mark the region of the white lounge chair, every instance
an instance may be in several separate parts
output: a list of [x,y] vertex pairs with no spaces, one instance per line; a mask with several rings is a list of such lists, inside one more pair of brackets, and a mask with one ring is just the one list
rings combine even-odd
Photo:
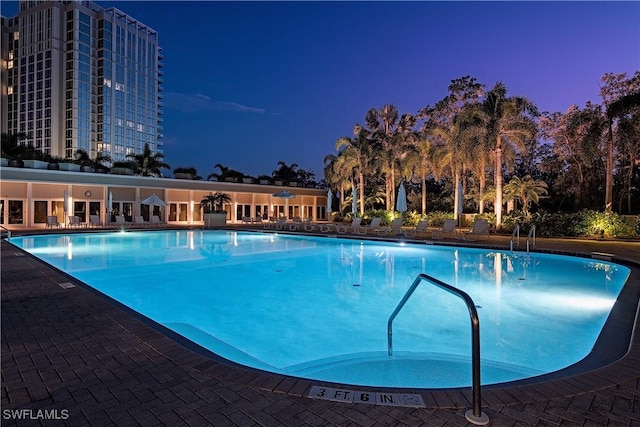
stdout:
[[387,235],[399,234],[403,232],[402,226],[403,218],[397,218],[392,221],[392,223],[387,227],[379,228],[379,229],[375,231],[380,234],[389,234]]
[[415,228],[405,230],[405,237],[417,237],[418,235],[426,233],[428,229],[429,224],[429,220],[419,220]]
[[293,221],[290,225],[289,223],[289,230],[292,231],[296,231],[302,228],[302,219],[299,217],[295,217],[294,216]]
[[143,217],[144,216],[139,215],[138,216],[134,216],[134,219],[133,224],[138,226],[142,226],[146,227],[149,226],[149,222],[145,221]]
[[463,234],[463,239],[471,241],[475,241],[477,236],[484,236],[489,237],[489,233],[488,222],[486,219],[475,219],[472,230]]
[[101,222],[100,217],[99,215],[90,215],[89,218],[89,225],[93,227],[102,227],[104,224]]
[[356,228],[356,233],[359,234],[366,235],[368,231],[372,231],[372,233],[374,233],[381,228],[381,222],[382,218],[378,217],[373,217],[369,225],[365,226],[362,226],[357,229]]
[[82,226],[83,225],[81,221],[79,216],[69,216],[69,220],[68,225],[70,228],[73,227],[78,228]]
[[456,226],[456,220],[452,219],[448,219],[444,221],[444,222],[441,230],[437,230],[432,233],[432,237],[435,239],[442,239],[448,236],[457,237]]
[[56,216],[47,216],[47,219],[46,228],[59,228],[63,225],[59,223]]
[[362,218],[354,218],[351,224],[347,226],[348,225],[338,225],[335,230],[339,233],[343,234],[350,230],[354,231],[354,232],[360,227],[361,219]]
[[151,218],[150,224],[154,226],[161,226],[166,224],[160,219],[160,218],[158,215],[152,215]]
[[116,215],[115,218],[115,224],[118,225],[125,225],[126,223],[125,217],[122,215]]
[[325,233],[334,232],[335,230],[335,229],[334,225],[330,223],[325,223],[327,224],[320,224],[320,232]]

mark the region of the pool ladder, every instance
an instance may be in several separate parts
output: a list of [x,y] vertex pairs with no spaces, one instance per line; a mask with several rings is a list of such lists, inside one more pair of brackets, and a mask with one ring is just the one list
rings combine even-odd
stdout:
[[488,424],[489,420],[488,416],[482,412],[481,405],[480,357],[480,341],[479,320],[475,304],[469,295],[463,291],[457,288],[447,284],[431,276],[421,273],[416,278],[388,320],[388,355],[392,356],[393,352],[392,337],[392,325],[393,321],[420,283],[424,281],[428,282],[450,293],[463,299],[468,309],[471,321],[472,335],[472,384],[473,408],[466,411],[465,416],[468,421],[477,425],[484,425]]
[[[530,247],[530,242],[531,240],[534,247],[536,244],[536,226],[532,225],[529,231],[527,238],[526,245],[526,250],[528,254]],[[517,224],[512,234],[510,242],[510,249],[513,253],[514,239],[515,239],[518,246],[520,245],[520,226],[521,225]]]
[[11,239],[12,235],[11,230],[10,230],[3,226],[0,226],[0,229],[5,231],[7,234],[7,238],[8,240]]

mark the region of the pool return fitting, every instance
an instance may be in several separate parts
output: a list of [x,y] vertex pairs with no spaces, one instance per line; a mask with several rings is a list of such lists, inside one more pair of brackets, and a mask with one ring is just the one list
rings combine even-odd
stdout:
[[489,423],[489,418],[481,409],[481,391],[480,368],[480,341],[479,320],[475,304],[469,295],[463,291],[426,274],[421,273],[416,278],[388,320],[388,355],[392,356],[393,351],[392,340],[392,325],[393,321],[418,286],[423,281],[428,282],[448,292],[461,298],[467,306],[470,315],[472,334],[472,385],[473,407],[465,412],[465,417],[471,423],[477,425],[485,425]]

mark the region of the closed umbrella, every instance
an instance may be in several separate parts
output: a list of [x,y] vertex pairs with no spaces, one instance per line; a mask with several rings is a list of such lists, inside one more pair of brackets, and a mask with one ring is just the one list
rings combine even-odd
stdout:
[[331,213],[332,211],[332,196],[333,198],[332,190],[330,189],[328,189],[327,198],[327,213]]
[[396,210],[399,212],[405,212],[407,209],[406,191],[404,186],[402,182],[401,182],[399,186],[397,198],[396,203]]
[[63,222],[64,223],[66,224],[67,218],[67,212],[68,198],[68,194],[66,190],[64,190],[63,193],[63,211],[64,215]]
[[113,199],[112,192],[109,192],[108,197],[107,205],[108,213],[111,214],[113,210]]

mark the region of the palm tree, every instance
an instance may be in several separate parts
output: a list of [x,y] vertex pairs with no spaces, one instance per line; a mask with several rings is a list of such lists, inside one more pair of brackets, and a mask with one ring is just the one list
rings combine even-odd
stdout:
[[281,180],[287,182],[294,181],[298,181],[300,177],[298,173],[298,164],[294,163],[290,165],[283,161],[278,161],[277,166],[278,164],[279,168],[273,171],[272,174],[273,178],[277,180]]
[[507,89],[503,83],[499,82],[488,92],[479,109],[484,116],[484,123],[487,137],[494,151],[495,167],[494,173],[495,187],[495,199],[494,206],[496,217],[496,227],[500,227],[502,222],[503,196],[503,151],[506,145],[511,147],[516,151],[523,146],[526,140],[534,137],[536,132],[532,116],[537,115],[537,109],[531,101],[523,97],[506,97]]
[[[361,215],[364,214],[365,198],[365,174],[368,170],[371,156],[371,147],[369,143],[362,133],[357,133],[354,138],[344,137],[339,138],[336,142],[336,148],[340,153],[338,157],[342,159],[343,172],[350,170],[351,177],[357,177],[357,181],[359,188],[359,206]],[[358,130],[357,125],[354,129],[354,134]]]
[[513,177],[504,187],[504,193],[514,199],[519,201],[522,205],[523,210],[525,214],[528,214],[531,203],[538,203],[541,196],[546,195],[547,193],[547,184],[541,180],[534,180],[529,174],[523,178]]
[[631,184],[635,162],[640,154],[638,137],[640,128],[640,92],[624,95],[608,105],[606,112],[608,123],[607,170],[605,200],[605,208],[607,212],[611,212],[613,188],[613,135],[614,119],[619,119],[617,133],[625,136],[617,138],[622,142],[619,145],[621,150],[625,148],[629,155],[629,166],[625,181],[627,200],[627,207],[629,214],[631,211]]
[[214,213],[221,213],[225,212],[223,209],[225,203],[228,203],[232,201],[231,196],[225,193],[218,191],[215,193],[210,193],[204,197],[201,201],[201,205],[204,209],[205,213],[213,212]]
[[412,115],[406,113],[400,116],[396,107],[392,104],[388,104],[377,110],[373,108],[368,111],[365,117],[366,127],[356,123],[354,131],[357,137],[361,136],[380,147],[379,157],[382,161],[382,171],[384,175],[386,192],[386,204],[388,210],[394,207],[396,168],[397,162],[405,159],[409,152],[408,144],[414,140],[413,128],[417,119]]
[[213,166],[221,171],[219,173],[211,172],[207,177],[208,182],[214,178],[218,181],[224,181],[228,178],[232,178],[234,181],[238,178],[242,178],[245,176],[242,172],[232,169],[221,164],[218,163]]
[[164,154],[160,153],[152,153],[148,143],[146,143],[141,154],[130,154],[125,157],[132,159],[136,166],[135,174],[141,176],[162,177],[162,168],[171,169],[170,165],[164,162]]

